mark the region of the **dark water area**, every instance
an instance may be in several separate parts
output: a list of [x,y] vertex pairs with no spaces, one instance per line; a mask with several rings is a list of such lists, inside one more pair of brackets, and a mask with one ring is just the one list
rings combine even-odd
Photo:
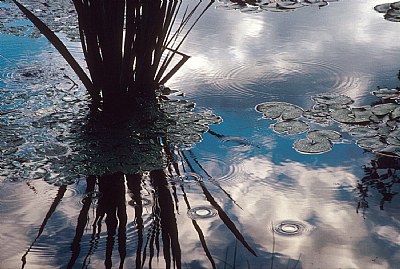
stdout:
[[[10,3],[0,2],[0,229],[0,268],[325,268],[400,268],[400,166],[397,140],[398,120],[394,114],[399,94],[384,103],[394,103],[394,109],[375,120],[359,123],[339,121],[334,109],[319,123],[315,118],[299,117],[308,126],[306,131],[325,130],[338,132],[340,138],[328,140],[328,150],[317,154],[303,153],[295,142],[311,134],[301,132],[291,135],[277,129],[282,117],[275,119],[255,109],[261,103],[289,103],[305,110],[321,106],[315,97],[345,95],[353,100],[351,107],[364,107],[382,103],[382,99],[371,93],[379,88],[398,89],[400,62],[400,24],[391,10],[381,14],[373,8],[387,1],[342,0],[338,1],[297,1],[283,11],[270,1],[215,1],[203,14],[178,50],[191,58],[164,84],[172,91],[159,105],[166,116],[149,125],[147,121],[106,117],[92,118],[89,109],[89,97],[84,87],[63,59],[44,37],[39,37],[23,16],[11,22],[5,17],[19,12]],[[74,7],[63,2],[52,14],[61,14],[57,20],[51,16],[60,37],[83,66],[84,60],[79,42],[72,41],[76,27],[65,27],[74,20],[60,11]],[[389,155],[385,148],[379,142],[394,146]],[[209,2],[200,2],[202,11]],[[275,1],[287,6],[289,1]]]

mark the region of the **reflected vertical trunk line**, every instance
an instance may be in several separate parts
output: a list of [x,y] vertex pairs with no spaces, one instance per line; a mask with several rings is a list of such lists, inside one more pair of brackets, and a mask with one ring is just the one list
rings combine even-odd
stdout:
[[73,268],[74,265],[80,254],[81,247],[80,245],[84,232],[86,226],[88,221],[88,213],[90,209],[92,202],[92,198],[90,193],[94,191],[96,180],[96,176],[89,176],[86,180],[87,185],[86,187],[85,194],[90,194],[83,199],[83,203],[82,208],[79,214],[74,238],[71,244],[71,250],[72,254],[69,262],[66,268]]
[[[178,231],[176,219],[174,209],[173,202],[166,178],[166,176],[163,170],[156,170],[150,172],[150,176],[155,190],[158,195],[159,199],[163,203],[159,203],[160,211],[161,234],[163,245],[163,250],[164,258],[166,262],[166,268],[171,268],[172,263],[179,269],[181,268],[181,252],[178,235]],[[172,262],[171,260],[171,252],[172,250]]]
[[[211,264],[212,268],[215,269],[216,267],[215,261],[214,260],[209,250],[205,239],[204,234],[201,228],[198,224],[196,220],[192,219],[192,223],[195,229],[198,234],[199,238],[200,241],[204,251]],[[191,208],[188,198],[183,185],[181,185],[181,189],[183,193],[183,197],[185,202],[187,206],[187,208],[188,212]]]
[[232,197],[213,177],[208,173],[200,163],[194,154],[192,150],[189,150],[189,153],[191,157],[193,160],[202,171],[208,176],[210,181],[216,186],[223,191],[232,202],[242,210],[244,209],[232,198]]
[[65,193],[67,189],[67,185],[63,185],[59,187],[59,188],[56,196],[40,227],[39,230],[38,234],[25,253],[21,258],[22,264],[21,268],[24,268],[26,264],[27,263],[26,258],[32,248],[43,232],[46,225],[48,221],[51,217],[64,196]]
[[[215,200],[212,195],[208,190],[206,186],[203,182],[199,181],[198,182],[207,200],[218,212],[218,214],[220,218],[226,226],[233,234],[242,244],[247,250],[255,256],[258,256],[255,252],[246,241],[244,237],[236,227],[236,226],[231,220],[229,217],[221,207]],[[193,168],[185,154],[182,153],[182,155],[185,159],[188,166],[192,172],[195,172],[194,168]]]
[[126,175],[126,179],[128,188],[132,195],[132,198],[135,204],[135,213],[134,222],[136,223],[136,227],[138,235],[138,240],[136,252],[136,258],[135,263],[137,269],[142,268],[141,263],[141,256],[143,244],[143,221],[142,217],[143,211],[142,201],[140,192],[142,188],[141,185],[141,176],[138,174],[131,175]]

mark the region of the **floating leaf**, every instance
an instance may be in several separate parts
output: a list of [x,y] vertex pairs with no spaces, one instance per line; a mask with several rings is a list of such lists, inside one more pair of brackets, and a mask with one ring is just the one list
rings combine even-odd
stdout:
[[388,136],[386,140],[388,144],[393,145],[400,146],[400,137],[398,136],[393,136],[395,137]]
[[332,148],[332,143],[327,139],[322,139],[318,141],[312,141],[306,138],[302,138],[295,141],[293,146],[295,150],[301,153],[317,154],[324,153],[331,150]]
[[369,137],[377,136],[378,135],[378,131],[369,127],[357,127],[353,128],[349,131],[350,135],[354,136]]
[[321,94],[311,98],[314,100],[314,101],[320,104],[323,104],[331,106],[332,105],[347,105],[353,103],[353,100],[349,97],[345,95],[325,94]]
[[400,107],[397,107],[397,108],[393,110],[390,116],[391,119],[399,119],[400,117]]
[[369,123],[370,121],[370,117],[373,115],[370,108],[368,107],[363,107],[359,108],[345,109],[340,109],[332,112],[331,117],[332,115],[333,119],[339,122],[343,123],[354,124]]
[[396,9],[389,9],[385,15],[384,16],[385,19],[389,21],[396,22],[400,22],[400,10]]
[[372,137],[370,138],[364,138],[360,139],[356,142],[358,146],[362,148],[367,150],[374,151],[383,149],[386,145],[386,143],[382,142],[379,137]]
[[332,130],[314,130],[307,133],[307,138],[312,141],[317,142],[315,141],[327,140],[334,141],[338,141],[342,136],[340,133]]
[[375,105],[375,106],[371,108],[371,112],[377,116],[384,116],[390,113],[396,109],[397,108],[399,108],[399,105],[394,103],[384,103],[386,104],[381,104]]
[[377,152],[378,153],[388,156],[393,157],[400,157],[400,146],[396,145],[391,145],[382,149]]
[[376,11],[380,13],[385,13],[390,9],[390,5],[392,4],[388,3],[383,3],[385,4],[380,4],[375,6],[374,9]]
[[306,123],[302,121],[296,120],[290,120],[288,121],[284,121],[278,122],[272,125],[274,131],[281,134],[286,133],[290,135],[299,134],[303,133],[309,130],[309,125]]
[[292,120],[301,117],[303,113],[303,109],[300,107],[289,103],[281,102],[266,102],[260,104],[256,106],[256,110],[259,112],[263,113],[266,118],[275,119],[280,118],[280,117],[284,120]]
[[379,98],[386,99],[395,99],[399,97],[400,93],[400,92],[398,89],[394,89],[382,88],[376,91],[372,91],[372,94]]

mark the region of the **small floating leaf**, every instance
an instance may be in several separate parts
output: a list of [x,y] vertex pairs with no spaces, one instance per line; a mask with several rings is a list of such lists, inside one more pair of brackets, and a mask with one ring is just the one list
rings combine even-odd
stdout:
[[400,157],[400,146],[396,145],[390,145],[378,151],[378,153],[388,156],[393,157]]
[[256,105],[256,109],[257,111],[263,113],[266,118],[275,119],[280,118],[280,117],[284,120],[292,120],[301,117],[303,113],[303,109],[300,107],[289,103],[281,102],[267,102]]
[[398,107],[392,111],[390,117],[392,119],[399,119],[400,117],[400,107]]
[[370,108],[368,107],[360,107],[362,108],[343,109],[339,109],[335,111],[333,111],[331,115],[332,115],[333,119],[339,122],[343,123],[354,124],[369,123],[370,121],[370,117],[373,115]]
[[342,136],[340,133],[333,130],[314,130],[307,133],[307,138],[312,141],[317,142],[315,141],[327,140],[334,141],[338,141]]
[[274,131],[281,134],[286,133],[290,135],[299,134],[303,133],[309,130],[309,125],[306,123],[302,121],[296,120],[290,120],[288,121],[284,121],[278,122],[272,125]]
[[316,102],[320,104],[331,105],[347,105],[353,103],[353,100],[349,97],[345,95],[325,94],[321,94],[313,97],[311,98]]
[[398,89],[394,89],[382,88],[376,91],[373,91],[372,94],[379,98],[386,99],[395,99],[399,97],[400,93],[400,92]]
[[370,138],[364,138],[360,139],[356,142],[358,146],[362,148],[367,150],[374,151],[382,149],[387,145],[381,141],[379,137],[372,137]]
[[295,141],[293,146],[295,150],[301,153],[317,154],[324,153],[331,150],[332,148],[332,143],[327,139],[322,139],[318,141],[312,141],[306,138],[302,138]]
[[373,129],[369,127],[357,127],[353,128],[349,131],[350,135],[355,136],[368,137],[372,137],[378,135],[378,134],[377,130]]
[[376,11],[379,13],[385,13],[390,9],[390,5],[392,4],[388,3],[383,3],[385,4],[380,4],[375,6],[374,9]]
[[389,138],[388,136],[386,140],[388,144],[393,145],[400,146],[400,137],[397,136],[393,137],[390,136]]
[[395,110],[397,108],[399,108],[399,105],[394,103],[384,103],[386,104],[381,104],[375,105],[375,106],[371,108],[371,112],[377,116],[383,116],[388,114]]

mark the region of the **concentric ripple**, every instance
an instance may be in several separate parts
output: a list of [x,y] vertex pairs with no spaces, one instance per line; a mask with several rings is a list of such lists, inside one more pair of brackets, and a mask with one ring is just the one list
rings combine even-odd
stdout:
[[189,210],[188,211],[188,215],[190,218],[195,220],[200,219],[206,219],[214,217],[219,214],[215,208],[208,206],[200,206],[198,207],[193,208]]
[[289,220],[285,220],[273,226],[273,231],[278,234],[280,235],[287,236],[297,236],[312,230],[312,228],[305,224],[299,221]]

